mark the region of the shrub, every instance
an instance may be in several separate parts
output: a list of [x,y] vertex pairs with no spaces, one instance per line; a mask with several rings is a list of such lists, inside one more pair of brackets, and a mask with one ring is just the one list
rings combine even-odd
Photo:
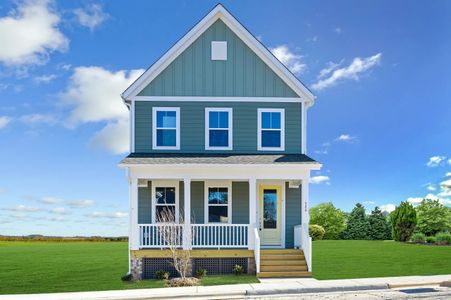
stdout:
[[159,270],[155,272],[155,278],[159,280],[168,280],[169,278],[169,272],[163,270]]
[[400,241],[404,242],[409,240],[415,228],[417,220],[416,215],[415,209],[410,203],[406,202],[401,202],[401,204],[390,214],[390,218],[392,227],[392,234],[395,241]]
[[314,224],[322,226],[325,230],[324,239],[338,239],[345,228],[345,214],[339,209],[334,207],[334,205],[330,202],[328,203],[322,203],[310,209],[310,224]]
[[377,207],[376,206],[369,216],[368,219],[369,225],[370,223],[369,239],[374,240],[389,240],[392,238],[391,235],[391,228],[389,223],[384,215],[381,210]]
[[426,236],[426,241],[428,244],[432,244],[436,243],[436,240],[434,236],[428,236],[427,238]]
[[417,232],[419,233],[414,233],[411,238],[411,241],[417,243],[425,243],[426,239],[426,237],[423,233]]
[[417,217],[418,220],[417,225],[418,230],[426,235],[434,235],[439,232],[444,231],[450,230],[451,226],[451,209],[441,204],[439,200],[423,199],[420,205],[416,207]]
[[196,277],[199,278],[205,277],[207,274],[207,270],[205,269],[198,269],[196,272]]
[[232,270],[232,273],[236,275],[240,275],[244,273],[244,268],[240,265],[235,265]]
[[348,220],[346,228],[343,234],[343,239],[354,240],[363,240],[369,238],[370,226],[368,219],[366,215],[364,206],[359,203],[357,203],[350,214]]
[[132,281],[133,277],[132,279],[132,274],[127,274],[123,276],[122,275],[121,280],[125,282]]
[[451,245],[451,234],[447,232],[443,232],[442,233],[438,233],[435,235],[436,243],[436,244],[441,245]]
[[165,285],[168,287],[178,287],[195,286],[199,284],[199,279],[192,277],[187,277],[183,278],[173,278],[167,281]]
[[325,230],[322,226],[314,224],[310,224],[312,225],[309,225],[309,233],[312,238],[312,240],[321,240],[323,237],[325,233]]

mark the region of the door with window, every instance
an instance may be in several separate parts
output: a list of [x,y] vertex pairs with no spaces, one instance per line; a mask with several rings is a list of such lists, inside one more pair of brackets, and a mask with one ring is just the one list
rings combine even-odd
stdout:
[[262,246],[281,246],[281,228],[282,224],[281,219],[282,215],[281,213],[282,207],[281,202],[282,204],[281,186],[277,185],[261,185],[259,189],[260,227],[260,237]]

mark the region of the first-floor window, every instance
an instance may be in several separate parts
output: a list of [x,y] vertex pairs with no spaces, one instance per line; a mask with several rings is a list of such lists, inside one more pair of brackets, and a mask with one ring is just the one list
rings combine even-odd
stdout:
[[229,189],[226,187],[208,187],[208,194],[207,192],[208,200],[207,206],[208,223],[229,223]]
[[176,191],[175,187],[155,187],[155,218],[156,222],[176,222]]

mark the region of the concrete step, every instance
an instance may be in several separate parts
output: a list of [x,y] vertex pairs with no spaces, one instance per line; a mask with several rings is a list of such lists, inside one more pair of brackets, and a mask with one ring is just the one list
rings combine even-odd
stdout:
[[257,277],[262,278],[280,278],[307,277],[311,277],[311,272],[303,271],[287,271],[277,272],[274,271],[270,272],[261,272],[257,273]]
[[275,272],[294,271],[307,271],[307,266],[305,265],[261,265],[260,267],[260,271],[263,272]]

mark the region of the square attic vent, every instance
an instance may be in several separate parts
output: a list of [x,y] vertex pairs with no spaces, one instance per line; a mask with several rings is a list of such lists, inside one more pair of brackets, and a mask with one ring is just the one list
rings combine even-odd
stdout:
[[212,41],[211,44],[211,60],[227,60],[227,41]]

